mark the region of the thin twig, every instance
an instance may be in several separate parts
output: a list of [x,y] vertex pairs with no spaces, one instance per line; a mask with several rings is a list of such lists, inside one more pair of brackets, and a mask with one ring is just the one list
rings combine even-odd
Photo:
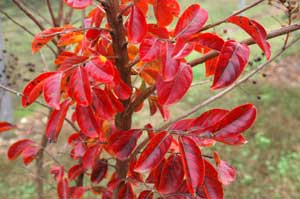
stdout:
[[50,16],[53,24],[53,26],[56,26],[54,27],[58,26],[57,21],[55,18],[52,7],[50,0],[45,0],[47,1],[47,5]]
[[207,30],[211,28],[219,25],[226,22],[229,17],[238,15],[252,8],[265,1],[266,0],[258,0],[249,5],[235,12],[229,16],[222,19],[212,24],[210,24],[206,26],[203,27],[200,31],[200,32],[203,31]]
[[[4,15],[5,17],[18,26],[22,29],[27,33],[34,37],[36,35],[32,32],[27,28],[15,20],[11,17],[5,12],[1,9],[0,8],[0,13]],[[56,53],[54,49],[48,44],[46,44],[46,45],[55,56],[56,54]]]
[[203,81],[193,82],[191,85],[191,87],[197,86],[209,83],[211,81],[209,80],[201,80]]
[[25,6],[33,13],[34,13],[40,17],[42,20],[43,18],[43,21],[50,25],[51,25],[51,22],[44,16],[40,13],[38,9],[34,8],[31,4],[30,6],[30,3],[26,2],[26,0],[25,1],[21,1],[24,5]]
[[[300,24],[294,24],[289,26],[280,28],[272,31],[267,34],[267,39],[271,39],[279,36],[284,35],[288,33],[296,31],[300,29]],[[206,61],[218,56],[219,52],[214,50],[213,50],[200,57],[195,59],[188,63],[193,67],[196,66],[196,65],[204,63]],[[252,45],[255,44],[255,41],[251,38],[244,40],[240,43],[244,43],[248,45]]]
[[[16,96],[20,97],[24,96],[24,94],[20,92],[13,89],[7,87],[1,84],[0,83],[0,88],[1,88],[6,91],[16,95]],[[72,121],[66,118],[65,117],[65,121],[77,132],[81,131],[74,125]],[[42,102],[41,102],[37,100],[34,103],[38,104],[50,110],[52,110],[52,108]]]
[[64,4],[63,0],[58,0],[60,1],[58,13],[57,19],[59,27],[61,25],[64,19]]
[[241,84],[245,82],[250,78],[260,71],[267,65],[276,59],[285,52],[285,50],[289,48],[293,45],[298,41],[300,40],[300,36],[299,38],[295,39],[288,44],[285,49],[280,50],[277,54],[275,54],[273,58],[272,58],[268,61],[262,64],[255,69],[250,72],[242,78],[235,83],[225,89],[217,94],[207,99],[194,107],[190,110],[186,112],[178,117],[167,123],[166,123],[159,128],[159,130],[165,129],[175,122],[185,118],[191,115],[199,110],[204,107],[220,98],[230,92],[235,88]]
[[63,25],[68,24],[70,23],[73,15],[74,9],[73,8],[69,8],[69,10],[66,15],[63,22]]
[[24,6],[19,0],[12,0],[15,5],[29,18],[38,26],[40,30],[45,30],[44,26],[40,23],[32,13],[25,7]]
[[[33,174],[33,173],[28,167],[24,166],[21,164],[20,165],[23,169],[27,170],[29,175],[35,178],[39,178],[47,183],[51,188],[51,190],[56,190],[56,187],[52,184],[48,182],[45,178],[41,176],[37,176]],[[23,172],[22,174],[24,174]]]

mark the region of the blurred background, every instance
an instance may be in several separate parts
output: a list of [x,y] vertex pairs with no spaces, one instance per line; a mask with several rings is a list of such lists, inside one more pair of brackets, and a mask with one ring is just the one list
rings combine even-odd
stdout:
[[[276,61],[272,63],[261,73],[252,78],[229,94],[197,113],[203,112],[212,107],[221,107],[229,109],[243,103],[253,102],[258,108],[258,118],[254,126],[244,134],[248,141],[246,145],[235,147],[218,144],[211,149],[204,149],[204,153],[210,154],[212,150],[218,150],[221,158],[226,160],[238,170],[237,180],[231,185],[225,187],[225,199],[295,199],[300,198],[300,85],[300,45],[298,44],[288,50]],[[1,120],[9,120],[18,124],[22,130],[6,133],[0,135],[0,198],[7,199],[29,199],[35,197],[34,170],[34,164],[24,167],[20,160],[9,162],[6,156],[7,147],[20,138],[33,137],[38,141],[45,128],[47,111],[37,105],[33,105],[25,109],[20,106],[20,100],[16,96],[5,93],[0,89],[1,104],[0,109]],[[41,72],[53,68],[53,57],[45,47],[40,54],[31,55],[31,44],[32,36],[25,32],[0,13],[0,83],[16,90],[21,91],[27,82]],[[209,19],[208,23],[212,23],[228,15],[253,1],[249,0],[181,0],[182,10],[192,3],[200,3],[209,13]],[[266,2],[244,13],[245,16],[255,19],[264,25],[268,31],[277,29],[287,24],[288,19],[285,12],[281,7],[270,5]],[[209,90],[210,83],[192,87],[182,103],[172,109],[171,116],[174,117],[216,93]],[[0,10],[4,12],[34,33],[40,32],[31,21],[8,0],[0,0]],[[249,37],[241,29],[229,24],[223,24],[210,31],[216,32],[225,39],[229,38],[242,40]],[[24,4],[31,10],[46,24],[49,18],[44,1],[24,0]],[[68,164],[67,146],[62,142],[48,146],[48,151]],[[252,46],[251,61],[246,70],[251,70],[266,61],[258,47]],[[55,182],[48,173],[44,177],[46,181],[46,192],[49,198],[55,198]],[[194,82],[205,80],[204,65],[200,65],[194,68]],[[285,37],[280,37],[270,40],[273,54],[282,48]],[[140,113],[138,117],[134,118],[135,126],[142,126],[149,121],[147,110]],[[65,126],[59,140],[63,140],[73,131]],[[157,115],[149,120],[155,124],[162,124],[162,119]],[[53,164],[52,160],[46,157],[45,166],[47,172],[49,169],[49,165]],[[294,23],[299,23],[298,10],[295,10]],[[74,21],[82,15],[79,11],[75,11]],[[57,8],[58,0],[53,0],[53,7]],[[299,32],[291,33],[291,37],[299,36]],[[193,54],[188,59],[192,59],[201,55]]]

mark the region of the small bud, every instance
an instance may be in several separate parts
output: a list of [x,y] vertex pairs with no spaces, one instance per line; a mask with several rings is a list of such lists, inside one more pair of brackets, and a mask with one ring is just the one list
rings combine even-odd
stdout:
[[261,96],[257,96],[257,100],[261,100]]
[[259,62],[263,59],[261,57],[257,57],[254,61],[257,62]]

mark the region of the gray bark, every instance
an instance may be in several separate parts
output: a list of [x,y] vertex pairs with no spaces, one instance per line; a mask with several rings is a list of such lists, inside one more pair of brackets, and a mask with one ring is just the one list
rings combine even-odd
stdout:
[[[10,94],[10,93],[3,91],[5,90],[0,89],[0,121],[4,121],[13,122],[12,119],[13,121],[12,110],[13,112],[12,105],[12,100]],[[2,20],[0,16],[0,75],[1,73],[0,83],[3,85],[7,85],[7,81],[6,76],[3,71],[5,67],[4,62],[5,57],[4,56],[3,50],[5,49],[4,46],[4,41],[2,31],[3,31],[1,21]]]

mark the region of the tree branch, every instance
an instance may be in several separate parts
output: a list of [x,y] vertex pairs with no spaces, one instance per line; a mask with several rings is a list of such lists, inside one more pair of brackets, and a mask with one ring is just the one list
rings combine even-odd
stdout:
[[[24,94],[13,89],[7,87],[1,84],[0,83],[0,88],[1,88],[6,91],[16,95],[16,96],[20,97],[24,96]],[[74,125],[72,121],[66,118],[65,117],[65,121],[77,132],[81,131]],[[52,108],[45,104],[37,100],[38,101],[33,102],[40,105],[41,105],[41,106],[50,110],[52,110]]]
[[255,69],[250,72],[242,78],[235,83],[225,89],[217,94],[207,99],[194,107],[190,110],[186,112],[180,116],[165,124],[158,129],[160,130],[165,129],[175,122],[185,118],[196,112],[202,108],[213,102],[230,92],[235,88],[241,84],[245,82],[250,78],[260,71],[266,66],[270,63],[272,62],[285,52],[285,50],[289,48],[299,41],[300,39],[300,37],[299,37],[290,42],[291,43],[287,45],[285,49],[281,49],[277,54],[275,54],[273,58],[272,58],[268,61],[262,64]]
[[[284,35],[288,33],[296,31],[300,29],[300,24],[294,24],[289,26],[288,26],[275,30],[272,31],[267,34],[267,39],[271,39],[279,36]],[[214,50],[213,50],[199,58],[197,58],[189,62],[189,64],[193,67],[206,61],[218,56],[219,52]],[[252,45],[256,43],[255,42],[252,38],[250,38],[240,42],[248,45]]]
[[57,20],[58,26],[60,26],[63,21],[64,15],[64,4],[63,0],[58,0],[60,1],[58,13]]
[[226,22],[229,17],[238,15],[252,8],[265,1],[266,0],[258,0],[249,5],[235,12],[229,16],[222,19],[217,22],[208,25],[203,27],[199,32],[207,30],[211,28],[219,25]]
[[[11,17],[5,12],[1,9],[0,8],[0,13],[2,14],[12,22],[18,26],[22,29],[27,33],[34,37],[36,35],[32,32],[27,28],[15,20]],[[56,54],[56,53],[54,49],[48,44],[46,44],[46,45],[55,56]]]
[[58,24],[56,19],[55,18],[52,7],[50,0],[46,0],[49,13],[54,27],[60,26],[58,25],[60,24]]
[[19,0],[12,0],[15,5],[29,18],[38,26],[40,30],[44,30],[45,29],[44,27],[36,18],[31,12],[30,14],[30,11],[26,9]]

